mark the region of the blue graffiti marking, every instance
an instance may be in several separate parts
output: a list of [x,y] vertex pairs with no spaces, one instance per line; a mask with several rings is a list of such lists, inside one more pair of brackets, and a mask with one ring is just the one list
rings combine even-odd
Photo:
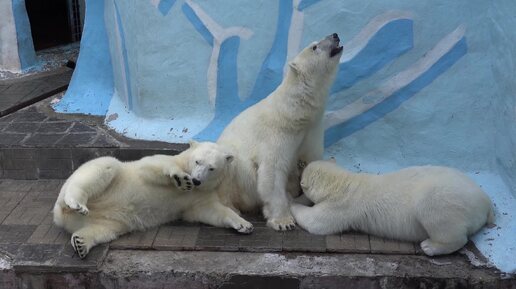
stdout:
[[360,80],[373,74],[386,64],[395,59],[412,48],[413,48],[413,21],[409,19],[398,19],[390,22],[383,26],[370,40],[365,48],[358,53],[354,58],[347,62],[340,64],[338,73],[330,94],[346,89],[354,85]]
[[186,17],[187,17],[194,27],[213,48],[213,43],[214,39],[213,35],[210,32],[205,26],[204,24],[198,17],[189,5],[185,4],[182,5],[182,10]]
[[330,128],[325,133],[325,147],[328,147],[342,139],[364,128],[375,121],[383,117],[397,108],[405,101],[413,96],[428,85],[448,69],[463,56],[467,53],[467,44],[465,38],[462,38],[454,47],[439,59],[439,60],[420,76],[406,86],[393,93],[390,97],[366,112],[355,117],[343,123]]
[[217,93],[215,105],[215,117],[209,125],[195,136],[195,139],[200,140],[216,140],[228,123],[241,111],[246,108],[241,102],[238,95],[237,72],[237,53],[239,48],[240,40],[238,36],[228,37],[221,45],[219,58],[217,66],[219,71],[217,81]]
[[158,5],[158,9],[161,13],[164,16],[168,14],[174,4],[175,4],[176,0],[161,0]]
[[127,91],[127,105],[129,110],[133,110],[133,101],[131,85],[131,80],[129,67],[129,63],[127,53],[125,37],[124,31],[119,11],[116,1],[114,3],[115,5],[116,19],[119,32],[121,40],[122,52],[123,59],[126,79],[126,83],[125,83]]
[[298,6],[298,10],[301,11],[315,4],[321,0],[301,0],[301,1]]
[[245,106],[247,107],[256,103],[268,95],[281,83],[283,76],[283,70],[287,56],[289,30],[292,16],[292,0],[287,1],[279,1],[279,10],[275,37],[271,48],[259,72],[253,89],[250,96],[246,101]]

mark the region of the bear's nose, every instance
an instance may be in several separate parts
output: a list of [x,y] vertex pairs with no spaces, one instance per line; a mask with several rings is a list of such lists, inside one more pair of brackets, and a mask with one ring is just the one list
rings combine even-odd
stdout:
[[200,182],[199,180],[194,178],[193,180],[192,180],[194,185],[197,186],[199,186],[201,184],[201,180]]
[[336,41],[340,41],[340,40],[337,33],[333,33],[332,35],[333,39],[338,40]]

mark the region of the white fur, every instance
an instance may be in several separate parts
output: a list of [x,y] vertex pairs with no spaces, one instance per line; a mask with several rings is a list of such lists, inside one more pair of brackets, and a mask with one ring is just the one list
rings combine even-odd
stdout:
[[[192,142],[189,149],[176,156],[160,155],[149,156],[133,162],[122,162],[112,157],[103,157],[92,160],[79,167],[64,183],[54,207],[54,222],[72,234],[72,245],[82,259],[84,258],[92,247],[100,243],[108,242],[123,234],[136,230],[141,230],[180,218],[189,221],[198,221],[216,226],[233,228],[243,233],[250,233],[253,228],[251,224],[243,219],[231,209],[221,204],[215,190],[225,176],[228,166],[234,157],[213,143],[200,143]],[[189,171],[193,171],[200,185],[193,187]]]
[[388,238],[410,241],[421,241],[421,247],[428,256],[446,254],[456,251],[465,245],[469,236],[476,232],[487,223],[492,223],[494,219],[491,202],[487,195],[469,178],[457,170],[445,167],[429,166],[410,167],[399,171],[382,175],[375,175],[362,173],[358,174],[347,171],[328,161],[317,161],[308,165],[303,173],[301,184],[307,198],[316,204],[312,207],[296,204],[291,205],[292,212],[299,225],[311,233],[318,234],[330,234],[348,230],[356,230]]
[[331,58],[329,52],[339,44],[328,37],[319,42],[313,43],[302,51],[289,65],[289,69],[282,83],[266,98],[242,112],[226,128],[217,142],[230,148],[235,154],[235,160],[232,164],[230,173],[232,180],[222,183],[219,193],[226,203],[240,210],[251,210],[263,206],[263,212],[268,221],[267,225],[277,230],[291,230],[295,224],[289,210],[289,198],[287,194],[287,181],[291,179],[289,187],[293,195],[299,192],[299,177],[296,166],[298,160],[307,162],[323,158],[323,134],[322,119],[329,89],[336,74],[341,53]]

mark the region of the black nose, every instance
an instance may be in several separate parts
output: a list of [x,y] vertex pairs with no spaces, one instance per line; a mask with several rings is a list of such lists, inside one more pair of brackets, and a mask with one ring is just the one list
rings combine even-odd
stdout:
[[193,180],[192,180],[194,185],[197,186],[198,186],[202,183],[200,181],[194,178]]
[[332,35],[333,39],[338,40],[336,41],[340,41],[340,40],[337,33],[333,33]]

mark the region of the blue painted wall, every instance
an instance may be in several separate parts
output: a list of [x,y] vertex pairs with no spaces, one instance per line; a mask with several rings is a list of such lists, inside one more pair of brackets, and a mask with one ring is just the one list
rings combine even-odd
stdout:
[[468,173],[484,187],[497,205],[501,233],[489,242],[480,235],[475,240],[479,248],[498,266],[506,271],[516,270],[516,266],[503,257],[516,252],[514,211],[516,190],[516,84],[513,75],[516,70],[516,31],[516,21],[511,13],[516,10],[516,2],[508,0],[494,1],[421,1],[391,0],[372,3],[359,0],[296,0],[240,1],[176,0],[152,0],[131,2],[118,0],[89,1],[87,5],[86,35],[81,46],[81,54],[71,87],[56,110],[106,115],[106,124],[128,137],[173,142],[185,142],[190,139],[215,140],[228,122],[242,110],[263,98],[280,83],[286,63],[304,46],[330,33],[338,32],[345,47],[338,76],[329,96],[325,141],[327,155],[335,156],[340,164],[356,171],[385,172],[411,165],[436,164],[456,167]]

